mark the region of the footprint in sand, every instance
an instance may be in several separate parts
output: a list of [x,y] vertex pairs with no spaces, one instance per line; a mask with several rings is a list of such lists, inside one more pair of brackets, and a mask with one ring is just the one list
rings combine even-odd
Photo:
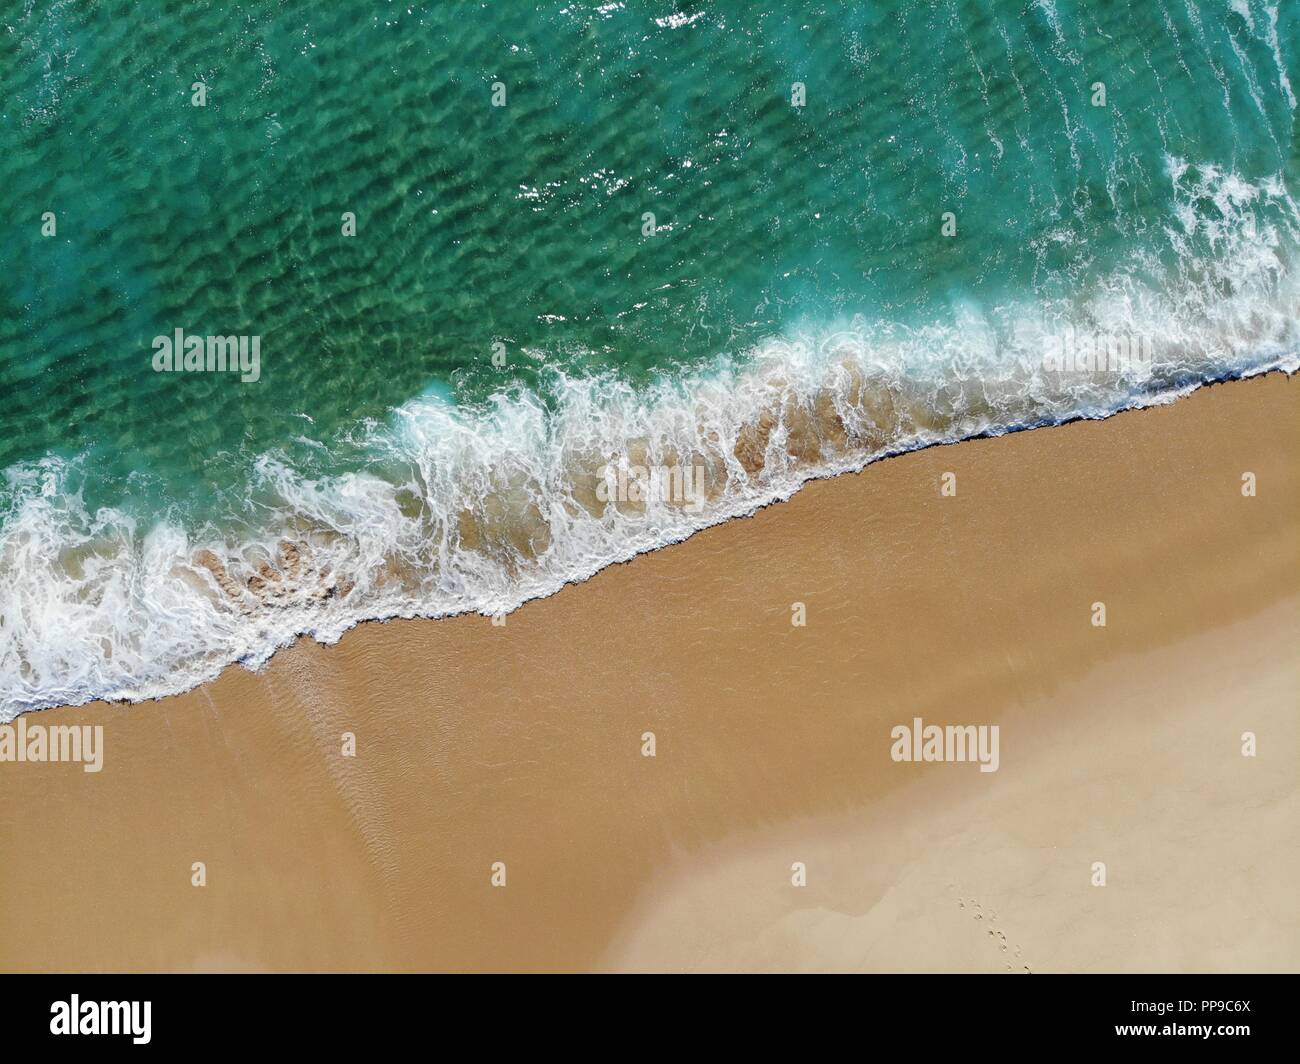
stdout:
[[[997,913],[991,909],[986,912],[981,904],[974,898],[965,899],[957,897],[959,909],[970,911],[974,919],[987,925],[987,935],[997,946],[1000,953],[1011,954],[1006,960],[1005,969],[1012,972],[1016,968],[1011,959],[1020,962],[1022,952],[1021,947],[1010,942],[1005,932],[997,924]],[[1024,973],[1032,974],[1030,966],[1022,964]]]

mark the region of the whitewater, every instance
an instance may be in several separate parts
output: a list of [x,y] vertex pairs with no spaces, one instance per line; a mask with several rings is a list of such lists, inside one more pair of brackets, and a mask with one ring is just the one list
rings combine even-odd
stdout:
[[[430,393],[350,430],[347,445],[373,457],[372,467],[331,476],[308,476],[276,449],[261,454],[247,471],[247,495],[219,519],[191,522],[180,512],[144,516],[116,507],[87,508],[83,488],[94,472],[85,457],[50,455],[6,468],[0,493],[0,721],[30,710],[100,699],[138,701],[188,690],[236,663],[254,670],[302,634],[330,644],[360,621],[464,614],[501,615],[615,564],[787,498],[809,480],[857,471],[882,458],[931,445],[1048,426],[1171,401],[1207,383],[1300,368],[1300,288],[1292,267],[1300,236],[1300,214],[1284,173],[1251,183],[1224,167],[1169,157],[1164,162],[1175,205],[1161,230],[1134,244],[1132,260],[1087,289],[1058,296],[954,300],[927,325],[906,325],[864,314],[833,322],[800,322],[756,347],[635,385],[614,372],[578,374],[554,368],[536,389],[506,383],[486,402],[463,405]],[[704,501],[687,507],[670,498],[609,498],[598,490],[614,466],[701,469]],[[1072,336],[1141,338],[1150,358],[1081,372],[1061,369],[1047,354],[1066,331]],[[340,441],[307,440],[325,450]]]

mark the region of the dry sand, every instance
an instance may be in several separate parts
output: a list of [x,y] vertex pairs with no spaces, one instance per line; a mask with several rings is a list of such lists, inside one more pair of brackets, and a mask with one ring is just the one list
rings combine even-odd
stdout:
[[[48,710],[32,722],[105,724],[105,766],[97,775],[66,765],[0,763],[0,970],[84,970],[1175,970],[1300,969],[1300,925],[1294,891],[1300,868],[1300,380],[1277,375],[1205,389],[1169,407],[921,452],[805,488],[795,498],[527,605],[497,628],[483,617],[362,625],[332,648],[303,640],[256,675],[236,667],[198,691],[148,704]],[[933,724],[1000,724],[1000,768],[892,762],[890,728],[918,716]],[[957,473],[957,496],[940,497],[942,472]],[[1242,472],[1257,474],[1258,496],[1242,497]],[[1257,734],[1258,757],[1241,756],[1244,731]],[[356,733],[357,757],[341,757],[342,733]],[[794,861],[807,865],[807,887],[790,885]],[[194,861],[206,863],[207,886],[190,885]],[[506,886],[491,886],[494,861],[506,863]],[[655,733],[656,757],[641,756],[643,732]],[[1107,606],[1106,628],[1090,623],[1095,601]],[[792,626],[792,603],[806,605],[807,626]],[[1090,884],[1096,862],[1106,862],[1107,886]]]

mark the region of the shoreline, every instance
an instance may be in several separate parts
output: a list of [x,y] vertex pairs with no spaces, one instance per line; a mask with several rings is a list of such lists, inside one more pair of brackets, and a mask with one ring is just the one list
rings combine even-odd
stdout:
[[[896,804],[913,779],[888,757],[888,727],[914,719],[1004,727],[1001,768],[983,777],[969,765],[925,767],[920,774],[949,808],[991,808],[1014,869],[1034,860],[1014,840],[1045,837],[1037,813],[1071,807],[1042,777],[1050,734],[1069,734],[1082,762],[1063,766],[1099,795],[1162,784],[1191,801],[1184,761],[1125,762],[1123,737],[1088,729],[1078,685],[1127,706],[1125,663],[1159,662],[1157,692],[1177,692],[1200,735],[1215,717],[1180,678],[1210,661],[1210,677],[1256,691],[1260,730],[1293,736],[1296,677],[1286,661],[1250,661],[1252,681],[1209,634],[1269,632],[1295,641],[1300,514],[1300,380],[1272,372],[1117,416],[924,448],[804,486],[789,499],[618,564],[513,611],[499,627],[481,615],[357,624],[330,647],[301,637],[256,673],[228,666],[215,681],[166,699],[41,710],[26,719],[104,725],[104,771],[84,775],[77,766],[0,764],[0,839],[11,859],[0,870],[0,895],[44,898],[42,907],[0,917],[0,970],[576,970],[686,966],[710,948],[718,968],[835,968],[845,961],[830,939],[768,932],[825,897],[825,867],[847,867],[894,808],[902,839],[920,839],[929,820]],[[847,940],[882,966],[941,955],[933,867],[899,858],[890,867],[914,886],[914,908],[880,908],[889,891],[843,879],[830,894],[839,911],[877,914],[867,931],[846,924]],[[1022,927],[1036,927],[1035,962],[1050,971],[1060,958],[1085,967],[1112,959],[1159,893],[1124,894],[1117,874],[1109,926],[1082,925],[1098,949],[1081,951],[1059,908],[1034,908],[1032,893],[1005,891]],[[1227,811],[1296,802],[1300,771],[1260,755],[1255,783],[1232,777],[1240,752],[1183,751],[1212,773],[1207,793]],[[771,885],[725,847],[757,859],[789,828],[836,839],[803,895],[788,885],[771,910]],[[1175,961],[1194,971],[1211,952],[1220,964],[1300,966],[1300,936],[1274,915],[1275,947],[1216,941]],[[693,874],[751,917],[726,944],[691,923]],[[1160,926],[1196,946],[1195,923],[1241,906],[1237,879]],[[1299,871],[1296,846],[1270,836],[1281,856],[1255,857],[1259,904]],[[1191,838],[1175,807],[1143,815],[1186,848]],[[1202,860],[1243,860],[1220,826]],[[1180,869],[1181,854],[1155,840],[1151,858]],[[962,946],[950,962],[962,971],[984,964]],[[1089,605],[1106,601],[1107,628],[1090,625]],[[1259,495],[1241,496],[1240,474],[1257,473]],[[939,476],[956,473],[957,496],[939,496]],[[982,850],[954,856],[989,875]],[[1037,810],[1017,814],[1013,795],[1036,795]],[[495,860],[509,867],[506,887],[489,882]],[[357,757],[340,755],[342,733],[356,735]],[[205,861],[207,886],[190,885],[195,860]],[[656,733],[656,757],[641,756],[644,732]],[[789,860],[762,873],[787,884]],[[806,606],[806,626],[791,625],[793,604]],[[1168,720],[1139,741],[1170,737]],[[119,916],[111,928],[97,918],[106,905]],[[1113,830],[1134,810],[1120,800]]]
[[[740,511],[725,510],[710,516],[710,522],[657,544],[608,561],[529,596],[513,606],[493,615],[476,606],[449,613],[402,613],[358,617],[342,628],[336,636],[322,638],[316,629],[302,629],[277,644],[252,667],[234,659],[185,687],[163,693],[116,697],[89,697],[76,701],[19,710],[5,724],[31,714],[98,704],[122,706],[139,705],[188,694],[220,679],[235,667],[257,674],[265,670],[273,659],[307,639],[322,646],[334,646],[349,633],[364,625],[411,621],[422,622],[454,620],[469,617],[510,616],[534,602],[544,601],[572,587],[584,584],[610,569],[684,543],[706,531],[756,516],[771,507],[787,503],[812,484],[860,475],[876,465],[918,453],[1030,432],[1063,428],[1074,424],[1107,422],[1117,417],[1176,404],[1198,393],[1223,385],[1281,376],[1290,381],[1300,373],[1300,360],[1292,358],[1241,373],[1200,379],[1181,387],[1142,398],[1100,415],[1077,414],[1060,421],[1012,425],[1001,430],[990,429],[971,436],[930,441],[864,459],[846,459],[844,467],[806,471],[794,485],[770,489],[777,494]],[[210,554],[207,548],[195,548],[194,558]],[[230,580],[217,561],[220,580]]]

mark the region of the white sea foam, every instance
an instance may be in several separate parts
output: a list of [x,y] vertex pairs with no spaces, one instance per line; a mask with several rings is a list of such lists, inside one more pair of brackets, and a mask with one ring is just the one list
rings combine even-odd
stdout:
[[[1153,252],[1067,301],[985,306],[967,300],[925,329],[859,319],[799,330],[706,368],[635,387],[614,376],[552,377],[549,406],[531,391],[504,392],[482,407],[465,409],[433,395],[411,401],[360,440],[384,474],[360,472],[312,480],[277,453],[264,454],[249,472],[257,523],[239,536],[159,518],[146,526],[111,508],[90,512],[81,499],[81,461],[51,457],[9,469],[0,537],[0,720],[30,709],[97,698],[138,699],[173,693],[211,678],[234,661],[256,668],[301,633],[329,643],[362,619],[506,612],[620,561],[793,494],[807,480],[861,468],[874,459],[923,446],[1165,402],[1208,381],[1300,366],[1300,289],[1287,262],[1300,234],[1300,217],[1281,177],[1253,183],[1213,167],[1169,159],[1168,172],[1179,202],[1164,239],[1177,264],[1172,269]],[[601,502],[595,491],[603,466],[621,459],[652,465],[688,464],[706,469],[707,501],[698,510],[664,500]],[[1147,337],[1153,359],[1109,373],[1063,374],[1042,355],[1063,329]]]
[[1286,66],[1282,56],[1278,28],[1278,3],[1269,4],[1265,3],[1264,8],[1268,24],[1267,42],[1272,52],[1277,69],[1279,84],[1282,89],[1291,110],[1296,111],[1297,101],[1286,70]]

